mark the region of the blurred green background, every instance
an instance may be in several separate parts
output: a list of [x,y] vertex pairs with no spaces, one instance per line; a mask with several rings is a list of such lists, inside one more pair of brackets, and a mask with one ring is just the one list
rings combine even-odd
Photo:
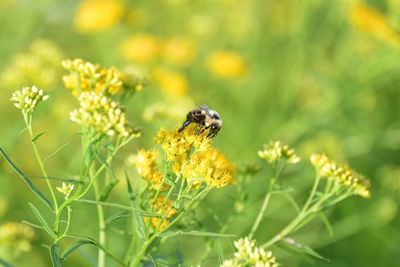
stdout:
[[[13,91],[23,86],[35,85],[46,90],[52,97],[36,112],[34,126],[36,132],[46,130],[46,138],[41,138],[39,145],[43,155],[49,155],[67,141],[67,146],[47,163],[52,176],[65,177],[76,174],[77,136],[78,128],[69,121],[69,113],[77,104],[62,84],[63,70],[60,63],[65,58],[80,58],[108,67],[113,66],[139,74],[148,79],[148,86],[136,94],[127,106],[129,118],[143,129],[142,137],[134,141],[120,158],[121,162],[140,147],[152,148],[152,138],[160,127],[177,127],[195,103],[208,105],[219,112],[225,124],[214,143],[235,164],[257,159],[256,152],[263,144],[275,138],[291,145],[303,159],[300,165],[289,169],[286,182],[295,189],[293,194],[300,201],[304,200],[313,176],[308,157],[314,152],[323,152],[341,162],[346,162],[371,180],[372,199],[351,198],[328,212],[335,233],[331,237],[321,221],[316,221],[295,235],[296,239],[314,248],[330,261],[313,261],[273,248],[281,266],[396,266],[400,242],[400,217],[398,211],[400,180],[400,92],[400,0],[268,0],[241,1],[227,0],[156,0],[152,1],[104,0],[63,1],[59,0],[0,0],[0,145],[17,164],[39,184],[43,185],[26,133],[20,131],[24,128],[22,117],[8,100]],[[8,222],[35,221],[27,203],[36,199],[2,159],[0,165],[0,241],[0,254],[19,266],[49,266],[48,252],[42,245],[49,241],[43,232],[35,231],[31,247],[23,242],[9,241],[6,234],[16,230]],[[249,187],[249,196],[242,216],[231,225],[229,232],[246,235],[260,206],[265,190],[267,169],[263,169]],[[194,237],[178,237],[167,242],[158,256],[183,261],[184,266],[197,265],[205,239]],[[261,242],[266,240],[284,225],[294,213],[284,199],[275,198],[256,237]],[[231,197],[235,190],[229,188],[214,191],[206,200],[205,206],[214,210],[223,221],[234,208]],[[74,210],[73,228],[94,235],[97,223],[87,224],[96,213],[93,206]],[[90,266],[95,260],[95,250],[83,248],[66,262],[65,266]],[[218,227],[209,213],[199,210],[203,228],[209,231],[218,231]],[[117,235],[111,239],[110,249],[116,251],[127,243]],[[233,252],[232,240],[220,239],[227,255]],[[203,266],[218,266],[217,254],[213,252]],[[121,201],[127,200],[122,189],[113,197]]]

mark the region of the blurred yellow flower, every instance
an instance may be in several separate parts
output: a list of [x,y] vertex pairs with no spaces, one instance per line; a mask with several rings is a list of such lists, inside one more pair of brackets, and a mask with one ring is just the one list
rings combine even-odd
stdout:
[[63,54],[58,46],[54,43],[48,40],[35,40],[26,51],[16,54],[12,59],[10,63],[6,65],[4,72],[0,74],[0,79],[2,82],[2,86],[15,89],[25,86],[28,84],[35,84],[37,87],[50,89],[55,87],[59,79],[59,74],[60,70],[59,63],[63,58]]
[[96,32],[105,31],[111,28],[118,23],[121,19],[123,15],[124,7],[122,1],[118,0],[85,0],[80,3],[77,9],[75,16],[75,25],[78,31],[85,33],[90,32]]
[[280,159],[284,159],[288,162],[286,163],[294,164],[298,163],[300,161],[300,157],[296,155],[295,150],[288,147],[288,146],[283,144],[279,141],[272,141],[269,143],[264,145],[264,146],[263,150],[258,151],[258,156],[263,159],[267,160],[270,163],[276,162],[280,160]]
[[166,61],[171,64],[181,66],[187,66],[192,62],[196,55],[196,48],[194,42],[188,39],[182,38],[172,38],[174,39],[167,40],[164,47],[163,52],[163,56]]
[[188,90],[189,84],[188,86],[188,81],[184,75],[180,73],[171,71],[164,68],[156,68],[153,72],[153,78],[158,87],[169,96],[174,97],[181,97],[186,95]]
[[0,256],[3,258],[13,258],[18,256],[23,253],[25,253],[31,250],[31,243],[33,239],[34,235],[33,229],[29,226],[25,224],[16,222],[8,222],[0,225]]
[[206,61],[207,66],[210,72],[216,76],[222,78],[231,78],[243,76],[247,71],[247,67],[241,55],[231,51],[218,51],[220,52],[215,52],[209,55]]
[[387,18],[376,10],[363,3],[356,3],[351,12],[350,20],[353,25],[359,29],[370,33],[374,36],[392,45],[400,45],[400,40],[399,35],[395,29],[389,24]]
[[148,34],[141,34],[135,35],[130,37],[124,41],[122,43],[120,47],[120,52],[123,58],[127,60],[132,60],[141,63],[148,63],[154,60],[159,56],[160,50],[160,45],[159,41],[155,36]]

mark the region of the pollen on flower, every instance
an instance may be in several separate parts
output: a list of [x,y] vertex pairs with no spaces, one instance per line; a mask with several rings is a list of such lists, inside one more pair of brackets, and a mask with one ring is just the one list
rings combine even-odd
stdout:
[[295,164],[299,162],[301,158],[296,155],[294,150],[290,148],[286,145],[284,145],[279,141],[273,141],[268,144],[264,145],[264,146],[263,150],[258,151],[258,156],[263,159],[267,160],[270,163],[278,161],[281,159],[285,159],[288,163]]
[[36,107],[39,103],[48,99],[49,97],[42,89],[38,89],[35,85],[30,87],[24,87],[20,90],[15,91],[12,95],[10,99],[18,109],[21,109],[23,113],[32,113]]
[[278,265],[275,258],[272,253],[256,246],[255,240],[250,240],[246,237],[247,238],[242,238],[234,242],[234,244],[237,250],[234,254],[234,259],[225,260],[221,266],[222,267],[250,266],[277,267]]
[[133,134],[138,134],[138,131],[131,127],[127,122],[124,109],[116,102],[105,96],[98,95],[93,92],[83,92],[79,98],[80,108],[74,110],[69,114],[72,121],[77,123],[92,130],[96,133],[104,134],[110,136],[120,136],[127,137]]
[[71,194],[74,189],[74,184],[66,184],[64,181],[62,184],[62,187],[56,187],[57,191],[63,194],[66,200],[67,198],[68,200],[69,195]]
[[326,178],[333,179],[337,185],[341,186],[349,190],[354,194],[359,195],[366,198],[370,197],[369,185],[369,181],[361,175],[346,165],[339,165],[334,161],[330,159],[325,155],[321,154],[313,154],[310,159],[311,163],[313,164],[317,171],[320,176]]

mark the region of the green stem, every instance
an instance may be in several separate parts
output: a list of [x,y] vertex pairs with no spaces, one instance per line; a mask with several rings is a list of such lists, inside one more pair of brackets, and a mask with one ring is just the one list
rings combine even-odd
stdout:
[[[106,247],[106,239],[107,241],[106,232],[105,216],[103,206],[99,204],[96,205],[98,214],[99,234],[99,243],[101,247]],[[106,254],[103,250],[99,248],[98,251],[98,267],[105,267],[106,265]],[[99,201],[100,199],[100,191],[99,186],[97,182],[97,179],[94,179],[93,187],[94,189],[96,200]]]
[[38,151],[38,149],[35,143],[33,140],[34,137],[32,127],[32,115],[27,116],[27,114],[23,114],[24,119],[26,126],[27,126],[34,152],[39,165],[42,173],[45,179],[47,185],[49,189],[54,205],[54,212],[57,213],[58,209],[58,205],[56,197],[51,183],[46,170],[42,159]]

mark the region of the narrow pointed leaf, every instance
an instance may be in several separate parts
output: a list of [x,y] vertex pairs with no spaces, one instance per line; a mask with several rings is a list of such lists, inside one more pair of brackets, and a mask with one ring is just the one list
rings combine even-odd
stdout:
[[301,254],[311,256],[318,259],[322,260],[329,261],[329,260],[318,253],[310,247],[306,245],[302,244],[291,238],[287,237],[283,239],[282,240],[282,241],[278,243],[279,246],[290,251]]
[[116,180],[112,182],[107,185],[103,190],[100,196],[99,200],[101,201],[105,201],[108,197],[114,187],[118,184],[119,180]]
[[45,162],[52,157],[67,145],[68,145],[68,142],[62,145],[54,152],[48,156],[42,161]]
[[31,141],[34,142],[40,138],[40,137],[46,133],[46,131],[44,131],[40,133],[33,137]]
[[28,177],[28,176],[23,173],[11,160],[0,147],[0,153],[3,157],[9,164],[12,168],[24,181],[33,193],[47,206],[52,210],[53,210],[53,206],[51,202],[45,197],[43,193],[40,192],[38,188],[34,185]]
[[220,265],[222,265],[225,259],[222,247],[220,243],[221,242],[217,242],[216,247],[217,245],[217,249],[218,257]]
[[57,237],[56,235],[49,226],[46,221],[43,217],[39,211],[32,203],[28,203],[34,214],[40,223],[43,227],[46,232],[53,238],[56,239]]
[[236,237],[236,235],[230,234],[224,234],[209,232],[205,232],[193,230],[191,231],[186,231],[188,232],[182,231],[168,231],[163,233],[158,236],[161,237],[173,237],[182,235],[197,236],[216,237],[222,238],[221,237],[225,238]]
[[325,226],[328,232],[331,237],[333,236],[333,229],[331,224],[326,216],[323,212],[320,212],[319,215]]
[[14,267],[16,266],[0,258],[0,265],[4,267]]

